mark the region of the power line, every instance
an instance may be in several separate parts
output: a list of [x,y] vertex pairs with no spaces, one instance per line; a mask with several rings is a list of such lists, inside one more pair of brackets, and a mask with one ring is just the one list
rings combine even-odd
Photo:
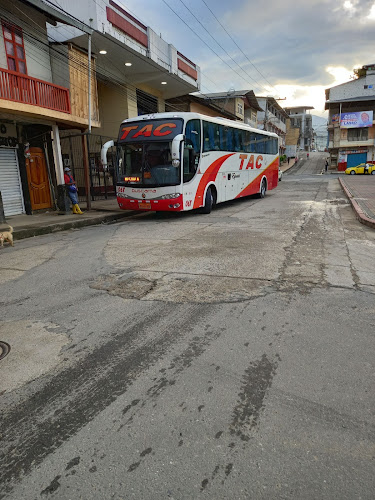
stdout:
[[201,0],[222,28],[245,57],[247,60],[254,68],[267,83],[277,92],[277,90],[267,79],[260,71],[252,62],[230,34],[220,21],[215,14],[207,4],[205,0]]
[[[260,88],[263,87],[266,92],[268,90],[264,87],[240,66],[235,60],[227,51],[207,29],[197,17],[185,3],[183,0],[179,0],[190,13],[199,24],[208,34],[221,49],[239,68],[242,71]],[[241,77],[246,81],[247,82],[245,78]]]
[[[227,66],[242,79],[248,84],[248,81],[226,61],[202,38],[199,34],[195,31],[191,27],[166,1],[167,0],[162,0],[177,17],[196,35],[214,54]],[[250,78],[257,83],[257,86],[258,90],[261,90],[261,86],[251,77]],[[204,29],[207,31],[205,27]]]

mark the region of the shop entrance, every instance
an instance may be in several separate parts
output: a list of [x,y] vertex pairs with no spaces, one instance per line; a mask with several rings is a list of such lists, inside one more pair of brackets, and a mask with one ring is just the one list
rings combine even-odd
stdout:
[[365,163],[367,160],[367,153],[358,153],[354,154],[348,154],[347,157],[347,163],[346,168],[353,167],[354,167],[360,164],[361,163]]

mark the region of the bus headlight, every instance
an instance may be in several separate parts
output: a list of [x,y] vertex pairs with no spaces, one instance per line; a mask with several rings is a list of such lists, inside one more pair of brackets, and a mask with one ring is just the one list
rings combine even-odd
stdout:
[[175,193],[171,194],[166,194],[161,196],[160,199],[175,199],[181,196],[181,194],[179,193]]
[[178,167],[180,166],[180,160],[176,159],[173,159],[172,162],[172,166],[177,168]]

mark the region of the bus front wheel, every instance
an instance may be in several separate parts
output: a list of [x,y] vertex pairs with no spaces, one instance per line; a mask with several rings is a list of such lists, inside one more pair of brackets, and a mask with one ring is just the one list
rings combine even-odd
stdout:
[[204,205],[201,209],[201,213],[206,214],[210,214],[213,206],[214,202],[212,191],[213,190],[209,187],[206,192],[205,201]]

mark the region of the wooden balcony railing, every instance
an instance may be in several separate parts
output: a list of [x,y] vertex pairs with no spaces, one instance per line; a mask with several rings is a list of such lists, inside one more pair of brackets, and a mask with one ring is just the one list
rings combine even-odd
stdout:
[[51,83],[33,78],[26,75],[0,68],[0,99],[3,99],[37,106],[71,114],[71,109],[69,93],[68,89]]

